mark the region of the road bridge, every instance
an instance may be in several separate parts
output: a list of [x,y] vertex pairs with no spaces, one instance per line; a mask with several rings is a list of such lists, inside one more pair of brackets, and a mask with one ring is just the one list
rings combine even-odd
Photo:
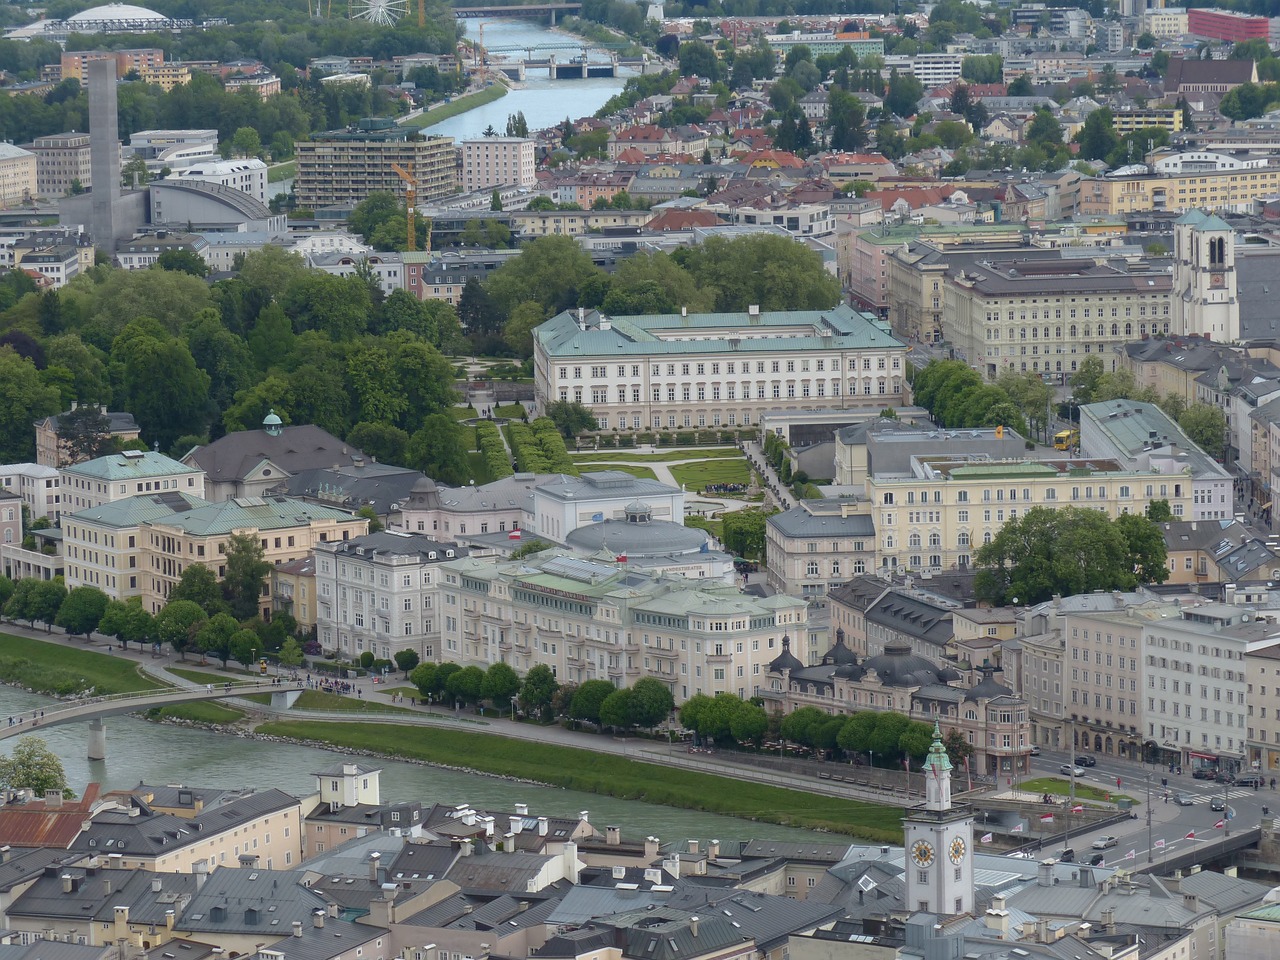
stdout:
[[262,681],[215,683],[132,692],[68,701],[58,708],[11,716],[6,724],[0,724],[0,740],[21,736],[59,725],[85,721],[89,723],[88,760],[101,760],[106,758],[106,717],[191,702],[239,698],[247,695],[265,693],[270,694],[272,707],[277,710],[285,710],[292,706],[305,687],[305,682],[280,679]]
[[581,9],[581,3],[573,2],[471,7],[454,7],[454,17],[460,19],[478,19],[548,17],[551,25],[556,25],[557,14],[578,13]]

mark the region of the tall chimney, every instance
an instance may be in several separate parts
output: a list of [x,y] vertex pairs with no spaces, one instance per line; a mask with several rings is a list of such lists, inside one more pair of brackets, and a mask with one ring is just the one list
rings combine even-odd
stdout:
[[319,929],[323,929],[325,922],[325,912],[322,908],[317,908],[312,911],[313,927]]
[[117,83],[116,63],[114,58],[91,61],[88,65],[89,75],[89,92],[90,156],[92,178],[90,231],[94,244],[110,251],[114,248],[115,231],[114,222],[114,206],[120,195],[120,148],[118,128]]
[[373,852],[370,854],[369,867],[369,878],[371,882],[378,882],[378,868],[380,864],[381,854],[378,852]]

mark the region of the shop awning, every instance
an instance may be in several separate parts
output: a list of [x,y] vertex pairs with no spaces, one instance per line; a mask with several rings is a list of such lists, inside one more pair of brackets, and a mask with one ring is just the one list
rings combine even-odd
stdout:
[[1190,757],[1214,761],[1218,761],[1218,756],[1208,754],[1193,752],[1189,752]]

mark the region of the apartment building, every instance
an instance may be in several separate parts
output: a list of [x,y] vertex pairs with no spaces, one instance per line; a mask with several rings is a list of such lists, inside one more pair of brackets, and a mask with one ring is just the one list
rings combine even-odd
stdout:
[[37,158],[34,153],[8,143],[0,143],[0,209],[29,205],[38,194]]
[[1113,215],[1154,210],[1188,211],[1196,208],[1243,213],[1251,212],[1256,200],[1274,197],[1280,189],[1280,165],[1269,162],[1268,166],[1241,170],[1189,170],[1178,173],[1160,174],[1127,172],[1133,168],[1122,168],[1113,175],[1083,179],[1080,184],[1080,213],[1084,215]]
[[1145,10],[1142,15],[1142,21],[1144,32],[1149,32],[1158,39],[1177,39],[1188,32],[1189,13],[1185,7],[1167,7],[1158,9]]
[[63,506],[60,489],[60,475],[56,469],[36,463],[20,463],[0,466],[0,489],[20,497],[32,519],[45,518],[57,525]]
[[808,603],[785,595],[760,598],[742,594],[736,586],[630,571],[625,562],[608,563],[585,559],[552,549],[518,561],[493,562],[470,557],[441,563],[442,660],[485,666],[503,660],[523,674],[536,664],[547,664],[563,684],[603,678],[622,688],[645,676],[668,684],[678,704],[697,694],[733,693],[744,698],[754,696],[764,687],[768,666],[781,653],[784,638],[795,637],[800,648],[808,645]]
[[452,543],[435,541],[421,535],[386,531],[315,545],[316,634],[324,649],[354,660],[367,650],[380,659],[389,660],[400,650],[413,649],[422,661],[439,661],[441,631],[440,564],[469,555],[467,549]]
[[1253,644],[1246,651],[1244,659],[1247,705],[1247,758],[1250,766],[1261,771],[1269,771],[1273,776],[1280,768],[1280,643]]
[[960,79],[965,53],[922,53],[912,56],[885,56],[884,61],[884,71],[912,75],[921,82],[926,90],[945,85]]
[[535,394],[539,412],[558,399],[580,402],[592,407],[601,428],[648,429],[751,425],[767,410],[839,408],[858,403],[895,406],[904,402],[906,346],[879,319],[842,305],[826,311],[762,311],[753,306],[744,314],[648,315],[611,318],[597,311],[565,311],[542,325],[534,333]]
[[172,491],[179,491],[193,497],[204,498],[204,472],[156,452],[130,450],[63,467],[60,472],[61,509],[70,513],[146,493]]
[[846,582],[850,577],[864,574],[876,568],[876,536],[869,503],[843,498],[838,499],[804,500],[791,509],[771,515],[766,522],[767,577],[771,586],[780,593],[808,598],[823,596]]
[[45,198],[60,198],[77,189],[89,190],[92,186],[89,143],[90,139],[88,133],[69,132],[38,137],[26,148],[36,155],[37,193]]
[[871,477],[867,485],[877,537],[877,567],[893,570],[938,571],[971,566],[974,550],[994,537],[1004,523],[1037,506],[1051,507],[1072,506],[1100,510],[1113,518],[1123,513],[1144,513],[1151,500],[1167,499],[1176,517],[1189,516],[1193,508],[1190,477],[1126,469],[1115,460],[1083,459],[978,462],[940,458],[915,458],[912,477]]
[[514,185],[527,188],[535,186],[535,141],[529,138],[515,137],[488,137],[461,142],[462,160],[462,191],[467,192],[505,185]]
[[[367,533],[367,519],[287,497],[241,498],[214,503],[177,491],[137,495],[64,515],[63,524],[67,586],[94,585],[116,600],[139,595],[149,612],[160,610],[188,563],[204,563],[220,577],[225,575],[225,553],[232,534],[252,534],[258,537],[267,563],[286,563],[306,556],[321,542],[347,539]],[[270,586],[264,584],[261,609],[269,617],[271,605]]]
[[824,55],[836,55],[847,48],[860,59],[871,56],[884,58],[884,42],[882,37],[873,37],[866,32],[805,33],[794,31],[786,34],[768,35],[764,39],[774,53],[780,66],[784,64],[788,53],[796,47],[807,47],[815,58]]
[[419,203],[431,202],[456,193],[458,188],[454,142],[451,137],[425,136],[410,128],[399,126],[390,118],[364,118],[355,127],[318,134],[315,140],[296,143],[297,164],[295,191],[299,204],[312,208],[339,205],[353,206],[375,192],[389,192],[403,198],[406,184],[392,167],[393,163],[410,172],[416,183],[416,198]]
[[249,91],[261,99],[281,93],[282,87],[280,77],[264,70],[250,74],[227,76],[224,82],[226,90],[233,93],[243,89]]
[[160,87],[164,92],[168,93],[179,86],[183,86],[189,83],[192,75],[190,67],[182,63],[166,63],[155,66],[144,68],[140,73],[141,79],[146,83]]
[[314,555],[277,565],[273,568],[271,576],[271,592],[273,616],[283,612],[293,617],[300,631],[310,632],[317,627],[317,611],[315,577],[316,563]]
[[[43,418],[35,423],[35,433],[37,464],[57,468],[73,462],[66,438],[60,435],[60,418],[66,413]],[[132,414],[125,412],[108,411],[100,407],[100,414],[106,418],[105,430],[112,440],[122,444],[139,438],[140,430]],[[73,401],[71,409],[76,410],[78,405]]]
[[64,51],[61,56],[61,80],[76,79],[84,86],[88,85],[89,69],[88,64],[96,60],[116,60],[116,76],[124,79],[131,71],[141,75],[144,71],[157,68],[164,64],[164,50],[157,48],[140,48],[138,49],[83,51]]

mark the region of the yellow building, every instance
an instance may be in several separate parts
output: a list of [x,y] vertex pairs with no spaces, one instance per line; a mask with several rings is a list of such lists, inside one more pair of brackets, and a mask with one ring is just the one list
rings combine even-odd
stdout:
[[275,566],[272,573],[272,598],[274,611],[289,613],[296,620],[299,630],[312,630],[316,627],[317,617],[315,594],[315,573],[316,569],[314,556],[308,556]]
[[1224,210],[1246,213],[1251,212],[1254,200],[1272,197],[1280,192],[1280,164],[1265,167],[1165,174],[1139,174],[1128,176],[1090,178],[1081,182],[1080,197],[1081,213],[1085,215],[1103,214],[1110,215],[1156,210],[1185,211],[1193,209]]
[[175,87],[186,85],[191,79],[190,68],[183,64],[177,63],[169,63],[143,68],[139,73],[144,82],[161,87],[167,93],[172,91]]
[[1189,475],[1124,470],[1115,460],[996,461],[979,463],[941,458],[920,458],[915,477],[869,478],[867,486],[874,512],[879,567],[935,572],[972,566],[974,551],[994,537],[1006,521],[1016,519],[1037,505],[1053,508],[1068,506],[1100,510],[1112,518],[1124,513],[1143,514],[1151,500],[1167,499],[1176,517],[1192,515],[1192,483]]
[[1114,112],[1112,126],[1116,133],[1123,136],[1141,128],[1160,127],[1174,134],[1183,130],[1183,111],[1175,106],[1168,108],[1124,109]]
[[36,154],[8,143],[0,143],[0,209],[29,205],[37,194],[37,158]]

